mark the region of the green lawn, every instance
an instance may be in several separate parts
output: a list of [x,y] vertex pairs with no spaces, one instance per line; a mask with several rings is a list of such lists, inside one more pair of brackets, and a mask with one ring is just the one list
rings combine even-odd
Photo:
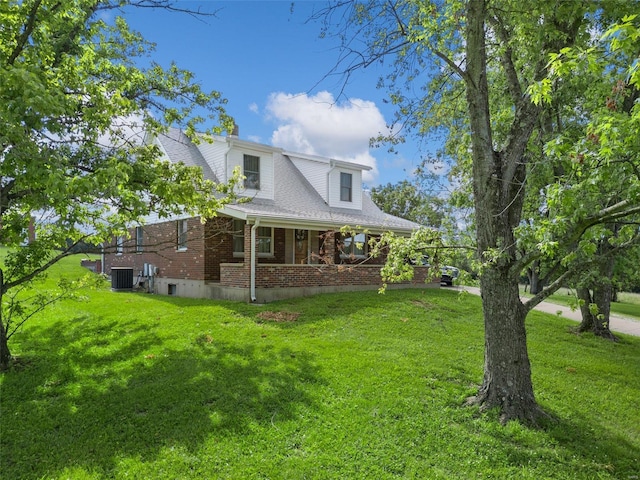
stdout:
[[13,479],[376,479],[399,478],[434,479],[632,479],[640,476],[640,339],[622,335],[619,344],[570,333],[571,322],[535,311],[528,319],[530,353],[538,401],[557,421],[537,431],[513,423],[500,427],[495,411],[484,414],[462,405],[482,378],[483,338],[479,298],[446,290],[415,290],[327,295],[260,306],[128,293],[114,293],[106,289],[87,292],[88,302],[61,302],[31,321],[13,341],[13,353],[20,357],[17,366],[0,376],[1,426],[0,478]]

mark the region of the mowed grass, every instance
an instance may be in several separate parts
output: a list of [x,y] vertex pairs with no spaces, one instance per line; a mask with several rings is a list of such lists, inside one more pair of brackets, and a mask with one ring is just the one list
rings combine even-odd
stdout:
[[[1,433],[0,478],[13,479],[375,479],[402,478],[431,479],[632,479],[640,476],[640,339],[622,335],[619,344],[570,333],[571,322],[535,311],[528,319],[529,347],[538,402],[556,419],[540,429],[528,429],[516,423],[500,426],[496,412],[482,413],[463,405],[465,398],[474,393],[482,377],[483,335],[480,298],[442,289],[337,294],[278,302],[262,306],[110,291],[106,288],[87,292],[88,301],[63,301],[32,320],[11,342],[19,361],[13,369],[0,375]],[[71,259],[61,268],[72,275],[81,271]]]

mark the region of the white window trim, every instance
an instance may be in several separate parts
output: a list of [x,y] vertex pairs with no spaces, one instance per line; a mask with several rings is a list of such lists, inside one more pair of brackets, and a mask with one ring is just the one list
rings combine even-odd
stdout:
[[[182,220],[178,220],[176,226],[176,250],[180,252],[188,250],[188,224],[186,219]],[[184,239],[182,243],[181,238],[184,234]]]
[[136,250],[136,253],[142,253],[144,250],[143,239],[144,241],[144,234],[142,226],[137,226],[135,229],[135,238],[136,242],[135,246]]
[[[353,173],[347,172],[340,172],[339,179],[339,198],[341,202],[349,203],[353,203],[354,192],[353,183]],[[342,179],[344,175],[349,175],[349,198],[346,200],[342,198],[343,187],[342,183]]]
[[[258,227],[261,228],[269,228],[271,233],[270,238],[270,252],[257,252],[257,256],[260,258],[275,258],[274,249],[275,240],[274,237],[275,229],[272,227]],[[240,252],[233,250],[233,258],[244,258],[244,251]],[[243,238],[243,247],[244,245],[244,228],[242,229],[242,235],[232,234],[232,238]],[[268,238],[265,236],[261,237],[256,234],[256,245],[259,238]],[[235,240],[232,240],[233,243],[235,247]],[[244,222],[242,226],[244,227]],[[234,230],[234,232],[238,230]]]
[[[243,154],[243,165],[242,163],[243,171],[243,175],[245,175],[244,186],[245,190],[252,190],[259,191],[261,188],[261,160],[260,156],[248,154]],[[253,159],[257,159],[258,171],[253,173],[257,173],[257,187],[252,187],[247,185],[249,178],[246,172],[246,163],[247,157],[251,157]]]
[[118,255],[123,255],[124,251],[124,237],[119,235],[120,236],[116,236],[116,247],[115,254]]

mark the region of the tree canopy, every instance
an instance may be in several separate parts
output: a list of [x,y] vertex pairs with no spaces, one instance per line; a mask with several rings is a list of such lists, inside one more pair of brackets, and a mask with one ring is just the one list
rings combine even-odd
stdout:
[[170,0],[10,0],[0,3],[0,240],[7,249],[0,265],[0,338],[0,363],[6,365],[9,359],[7,340],[21,323],[50,299],[39,296],[30,303],[17,300],[19,291],[42,276],[51,265],[72,251],[79,241],[97,245],[125,232],[128,226],[142,222],[151,213],[163,216],[186,212],[210,217],[229,197],[231,185],[216,185],[204,180],[201,170],[162,161],[159,150],[150,140],[171,125],[181,126],[194,138],[196,127],[206,122],[216,127],[202,130],[213,133],[231,129],[233,123],[224,110],[225,101],[220,92],[204,92],[191,73],[173,64],[165,67],[152,62],[148,67],[140,67],[140,59],[153,52],[153,46],[128,26],[123,13],[126,8],[163,8],[186,11]]

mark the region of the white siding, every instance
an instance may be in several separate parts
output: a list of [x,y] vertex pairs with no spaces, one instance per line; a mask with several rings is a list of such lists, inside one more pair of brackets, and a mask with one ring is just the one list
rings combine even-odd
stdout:
[[[329,206],[332,207],[344,208],[362,210],[362,175],[360,170],[353,170],[342,167],[336,167],[329,173]],[[340,200],[340,172],[348,173],[352,175],[352,202],[345,202]]]
[[229,147],[226,141],[222,141],[215,139],[212,144],[202,140],[198,146],[197,146],[204,158],[211,168],[220,182],[225,183],[228,179],[226,167],[226,153]]
[[326,203],[328,200],[327,175],[329,171],[330,167],[328,162],[324,163],[291,156],[291,160],[296,167],[313,187],[321,196]]
[[264,199],[274,199],[274,160],[272,151],[267,152],[245,148],[233,147],[228,154],[227,174],[228,178],[232,175],[233,170],[237,165],[242,171],[244,163],[244,154],[260,157],[260,190],[246,189],[242,186],[239,192],[240,195]]

